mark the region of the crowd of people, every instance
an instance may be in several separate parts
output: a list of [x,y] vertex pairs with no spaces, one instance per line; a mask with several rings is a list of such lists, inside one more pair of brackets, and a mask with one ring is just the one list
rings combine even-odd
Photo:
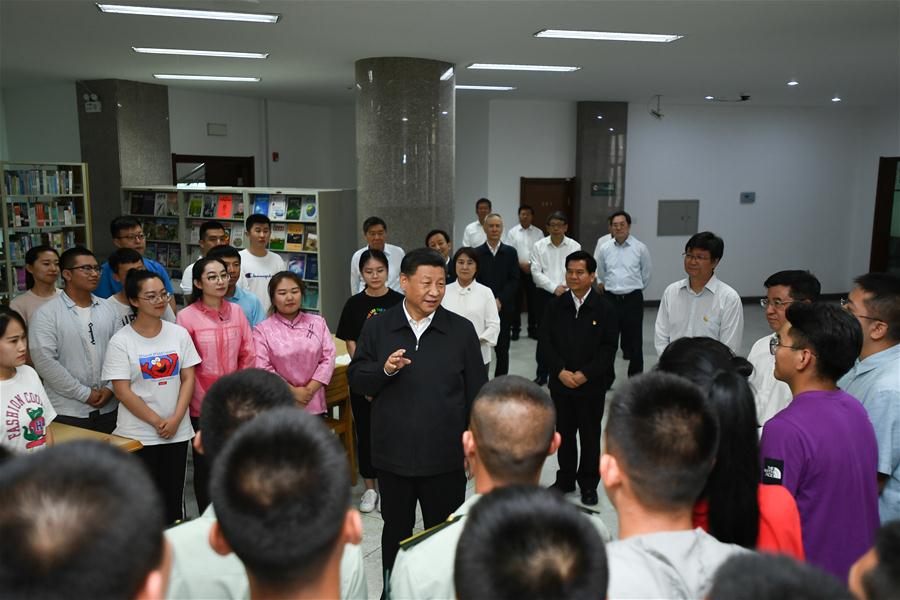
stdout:
[[[322,316],[303,310],[304,283],[268,246],[272,225],[263,214],[247,218],[244,251],[231,246],[222,224],[211,219],[200,227],[200,257],[186,269],[180,286],[186,303],[179,309],[167,270],[146,256],[142,223],[122,215],[109,228],[115,249],[102,264],[89,249],[37,246],[26,253],[27,291],[0,309],[0,397],[4,419],[0,432],[0,588],[11,597],[210,598],[367,597],[360,512],[380,511],[384,596],[396,598],[782,598],[895,598],[900,581],[900,277],[880,272],[859,276],[840,304],[824,299],[816,276],[805,270],[779,270],[766,279],[761,304],[771,331],[741,356],[744,310],[739,294],[716,276],[725,242],[710,231],[694,234],[683,247],[685,278],[664,288],[653,332],[658,364],[644,375],[643,337],[644,293],[653,274],[649,248],[631,234],[631,215],[617,210],[591,254],[569,236],[567,215],[550,213],[543,235],[529,206],[518,207],[518,224],[510,229],[483,197],[459,247],[443,229],[434,229],[410,252],[388,243],[388,223],[375,215],[363,221],[364,244],[350,260],[350,294],[332,334]],[[345,454],[323,418],[337,354],[334,337],[346,343],[350,394],[363,492],[355,508]],[[99,442],[54,443],[52,422],[140,441],[133,456]],[[509,374],[509,348],[524,335],[536,342],[534,379]],[[596,511],[601,484],[619,519],[616,540]],[[185,520],[185,485],[189,447],[199,518]],[[558,469],[550,489],[538,487],[545,460],[556,454]],[[614,386],[617,349],[627,363],[627,380]],[[425,531],[413,535],[418,505]],[[467,479],[474,479],[474,494],[466,498]]]

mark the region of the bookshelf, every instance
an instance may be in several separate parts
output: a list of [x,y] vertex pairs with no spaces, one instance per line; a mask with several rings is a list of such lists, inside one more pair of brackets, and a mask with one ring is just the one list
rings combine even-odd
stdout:
[[356,190],[341,190],[298,188],[185,188],[148,186],[122,188],[122,212],[135,217],[142,222],[147,240],[145,255],[165,265],[173,279],[181,279],[184,268],[199,257],[199,227],[205,220],[214,219],[222,223],[233,247],[246,248],[244,225],[247,216],[256,212],[266,214],[272,221],[272,236],[268,249],[283,257],[289,269],[300,274],[307,286],[303,301],[303,310],[323,314],[332,330],[336,328],[347,293],[349,262],[356,247]]
[[61,252],[77,244],[92,248],[88,169],[86,163],[46,163],[9,161],[0,163],[3,179],[0,191],[3,206],[2,217],[3,232],[0,238],[0,302],[7,303],[16,295],[25,291],[25,253],[33,246],[47,244]]

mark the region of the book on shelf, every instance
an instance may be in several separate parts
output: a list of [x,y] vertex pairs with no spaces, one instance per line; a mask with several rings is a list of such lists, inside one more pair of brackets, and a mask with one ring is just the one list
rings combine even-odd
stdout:
[[200,224],[195,224],[191,226],[189,237],[189,244],[199,244],[200,238]]
[[312,281],[318,281],[318,256],[314,254],[310,254],[306,256],[306,271],[304,279]]
[[231,195],[220,195],[218,198],[218,202],[215,215],[217,219],[231,219],[233,212],[233,200]]
[[164,243],[156,244],[156,256],[155,260],[164,266],[168,264],[168,256],[170,245]]
[[152,239],[160,241],[179,241],[178,219],[160,219],[155,221],[148,221],[145,225],[145,229]]
[[157,260],[157,244],[152,242],[148,242],[145,246],[143,257],[150,260]]
[[226,236],[227,243],[230,244],[230,241],[232,237],[232,227],[230,223],[224,223],[223,226],[223,230]]
[[154,196],[154,207],[153,214],[156,216],[178,216],[178,209],[177,194],[173,193],[157,192]]
[[279,194],[271,195],[268,216],[271,220],[284,220],[286,213],[286,201],[283,195]]
[[269,212],[269,196],[265,194],[254,195],[253,206],[253,214],[260,214],[268,216]]
[[229,237],[229,242],[233,247],[241,249],[244,245],[244,232],[245,228],[242,223],[235,223],[232,228],[231,233]]
[[317,218],[317,209],[316,196],[311,195],[302,196],[303,199],[301,212],[301,220],[307,222],[315,222]]
[[204,200],[203,198],[203,194],[192,193],[189,198],[188,207],[188,217],[200,217],[202,216]]
[[27,291],[26,276],[27,270],[23,267],[15,267],[16,283],[16,291],[21,292]]
[[293,221],[299,221],[302,213],[302,198],[298,196],[288,196],[287,199],[286,220]]
[[303,280],[306,268],[306,255],[300,254],[292,254],[287,261],[287,266],[288,270],[298,275]]
[[272,226],[271,236],[269,244],[269,249],[273,251],[281,251],[285,250],[286,236],[287,233],[285,224],[274,223]]
[[203,206],[202,217],[211,219],[215,216],[216,212],[217,203],[217,199],[215,195],[211,194],[205,194],[203,197]]
[[182,265],[181,252],[181,246],[177,244],[169,245],[168,260],[166,266],[171,269],[174,268],[181,269]]
[[309,283],[305,285],[305,289],[302,297],[301,308],[304,309],[318,310],[319,288],[317,283]]
[[239,195],[234,198],[233,204],[234,208],[232,218],[242,220],[245,218],[245,211],[244,206],[243,195]]
[[5,170],[4,175],[4,186],[8,195],[33,195],[76,194],[81,193],[80,186],[76,185],[73,169],[48,170],[40,169],[25,169],[21,170]]
[[304,231],[304,224],[292,223],[287,225],[286,241],[285,246],[285,250],[291,252],[301,251],[303,249]]
[[317,235],[317,231],[315,225],[307,225],[305,229],[305,237],[303,247],[304,250],[314,252],[318,250]]

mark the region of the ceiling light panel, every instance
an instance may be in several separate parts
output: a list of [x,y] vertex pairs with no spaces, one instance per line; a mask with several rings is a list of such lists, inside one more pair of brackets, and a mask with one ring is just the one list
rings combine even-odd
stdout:
[[535,37],[544,38],[590,40],[613,41],[623,41],[646,42],[665,43],[675,41],[684,37],[683,35],[673,34],[634,33],[620,32],[612,32],[581,30],[571,30],[545,29],[534,34]]
[[184,18],[235,21],[273,24],[278,22],[282,15],[271,13],[251,13],[227,11],[222,11],[136,6],[111,4],[95,3],[100,11],[106,13]]
[[242,52],[201,50],[177,49],[134,47],[132,48],[136,53],[147,54],[170,55],[196,56],[207,57],[230,58],[255,59],[267,59],[270,53]]
[[257,77],[229,76],[199,75],[167,74],[154,74],[153,77],[157,79],[168,80],[186,80],[209,81],[232,82],[259,82],[261,78]]
[[539,65],[513,64],[477,63],[473,63],[467,67],[474,70],[498,70],[521,71],[565,72],[570,72],[580,70],[580,66],[561,66]]
[[511,91],[517,88],[510,86],[501,86],[479,85],[456,85],[454,89],[463,90],[471,90],[494,91]]

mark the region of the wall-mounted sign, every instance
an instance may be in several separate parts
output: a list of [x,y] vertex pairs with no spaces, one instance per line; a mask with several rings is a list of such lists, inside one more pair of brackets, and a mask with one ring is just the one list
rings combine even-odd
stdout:
[[591,196],[602,196],[607,197],[614,196],[616,187],[614,182],[595,182],[591,184]]

